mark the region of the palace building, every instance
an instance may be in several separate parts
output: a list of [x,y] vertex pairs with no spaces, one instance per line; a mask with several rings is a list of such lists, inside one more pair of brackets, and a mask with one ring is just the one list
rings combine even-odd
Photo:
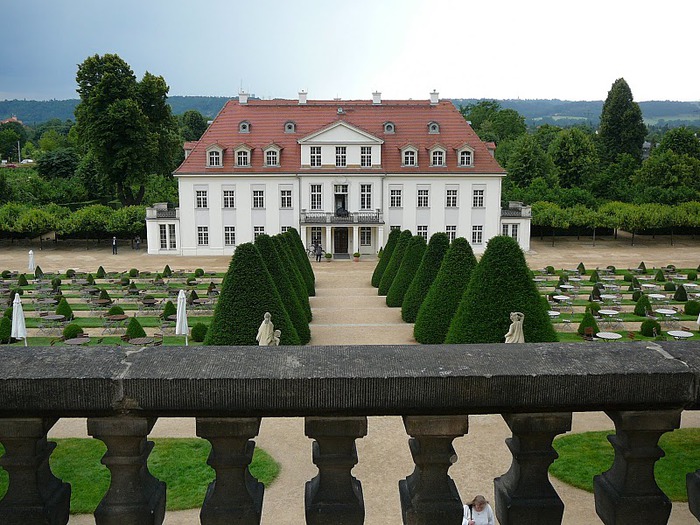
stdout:
[[408,229],[429,239],[434,232],[446,232],[451,238],[466,237],[476,253],[482,253],[489,238],[502,234],[514,236],[525,251],[529,250],[530,208],[514,203],[501,209],[501,182],[506,173],[494,158],[495,144],[482,142],[450,100],[440,100],[434,91],[427,100],[381,100],[381,93],[374,93],[372,100],[309,100],[302,90],[297,100],[256,100],[243,93],[226,103],[199,141],[185,143],[186,158],[174,173],[179,185],[179,209],[170,209],[163,203],[147,210],[148,251],[152,254],[199,255],[231,255],[238,244],[252,241],[260,233],[274,235],[294,226],[306,245],[319,241],[324,250],[338,256],[355,253],[374,254],[383,246],[390,229]]

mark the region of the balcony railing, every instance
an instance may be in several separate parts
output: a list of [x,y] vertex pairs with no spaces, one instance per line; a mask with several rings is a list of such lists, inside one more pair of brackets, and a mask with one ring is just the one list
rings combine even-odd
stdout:
[[146,208],[146,219],[179,219],[179,208],[154,208]]
[[[165,485],[149,473],[147,461],[152,445],[147,439],[157,417],[196,417],[197,434],[213,443],[210,463],[217,475],[202,504],[201,523],[260,523],[264,488],[247,471],[262,418],[305,416],[305,434],[314,440],[313,460],[320,472],[307,486],[305,501],[307,524],[363,524],[364,516],[361,482],[350,474],[358,459],[355,442],[367,434],[367,415],[402,415],[416,469],[398,484],[404,524],[461,524],[463,502],[447,471],[456,460],[452,440],[468,432],[468,414],[502,414],[513,435],[507,443],[514,457],[510,470],[495,479],[495,511],[501,524],[561,524],[564,505],[548,480],[547,469],[556,456],[551,444],[554,437],[571,429],[572,411],[605,411],[615,425],[613,467],[595,478],[595,511],[604,523],[666,524],[672,505],[654,482],[654,464],[662,455],[658,438],[679,426],[681,411],[699,409],[700,342],[634,342],[618,343],[497,345],[286,347],[211,347],[205,352],[193,347],[156,347],[133,350],[111,347],[83,347],[62,351],[49,347],[4,347],[0,352],[0,440],[7,451],[0,463],[9,473],[9,489],[0,503],[0,524],[67,523],[71,487],[52,475],[48,460],[55,446],[45,438],[50,427],[61,417],[87,417],[88,433],[108,446],[104,461],[111,473],[110,487],[95,513],[96,524],[160,524],[164,518]],[[700,518],[700,475],[699,471],[687,475],[689,507]]]
[[313,211],[302,210],[300,216],[300,222],[303,224],[334,224],[338,223],[363,224],[383,224],[383,215],[380,209],[374,211],[342,212],[335,212]]

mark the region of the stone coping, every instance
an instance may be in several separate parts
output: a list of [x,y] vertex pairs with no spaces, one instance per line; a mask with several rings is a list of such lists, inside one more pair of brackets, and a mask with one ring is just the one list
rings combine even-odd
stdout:
[[219,347],[157,347],[136,349],[98,346],[57,348],[45,347],[8,347],[0,349],[0,417],[52,416],[57,417],[131,414],[161,416],[265,416],[458,414],[697,408],[700,342],[687,341],[582,343],[394,346]]

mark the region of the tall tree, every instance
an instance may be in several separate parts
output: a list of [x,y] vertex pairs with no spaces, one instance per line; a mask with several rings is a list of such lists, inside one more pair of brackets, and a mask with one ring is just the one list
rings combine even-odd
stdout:
[[554,164],[559,180],[560,185],[565,188],[578,187],[592,175],[597,167],[598,161],[595,145],[589,136],[579,128],[571,128],[560,131],[549,146],[549,154]]
[[527,186],[536,178],[542,178],[553,184],[554,167],[551,159],[541,147],[535,137],[531,135],[523,135],[517,139],[510,154],[506,168],[508,173],[508,177],[514,186],[523,187]]
[[681,127],[672,129],[665,133],[658,147],[654,149],[652,155],[658,152],[672,151],[679,155],[688,155],[696,159],[700,160],[700,139],[693,131],[686,127]]
[[207,120],[198,110],[187,110],[180,118],[181,130],[182,136],[185,141],[198,141],[207,128]]
[[145,180],[150,173],[168,176],[174,167],[173,160],[177,151],[179,141],[176,121],[167,103],[167,93],[169,89],[162,77],[155,76],[147,72],[139,83],[128,64],[115,54],[93,55],[79,65],[76,80],[81,101],[76,108],[77,128],[80,139],[87,151],[92,154],[100,173],[116,188],[117,196],[124,205],[141,204],[145,190]]
[[643,121],[642,113],[638,104],[634,101],[630,87],[624,79],[620,78],[614,82],[603,105],[600,122],[598,141],[600,159],[605,165],[615,163],[619,154],[629,154],[640,163],[642,158],[642,148],[647,131]]

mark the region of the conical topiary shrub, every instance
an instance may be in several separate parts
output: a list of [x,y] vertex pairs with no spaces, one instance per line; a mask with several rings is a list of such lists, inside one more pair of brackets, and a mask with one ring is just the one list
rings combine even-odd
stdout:
[[125,334],[128,339],[138,338],[142,337],[146,337],[146,333],[140,323],[136,317],[131,317],[127,326]]
[[651,311],[651,304],[646,294],[641,294],[635,305],[634,310],[634,314],[641,317],[646,317],[647,313]]
[[656,272],[654,280],[658,282],[665,282],[666,280],[664,274],[664,272],[660,269],[659,268]]
[[298,299],[306,314],[307,322],[312,321],[312,313],[309,300],[308,291],[300,269],[293,263],[293,257],[288,245],[280,235],[272,237],[277,251],[289,277]]
[[401,234],[382,277],[378,289],[378,295],[387,295],[388,292],[399,269],[406,249],[412,237],[410,230],[404,230]]
[[281,235],[281,237],[286,243],[292,258],[292,263],[298,267],[299,269],[307,289],[307,296],[315,296],[315,277],[307,256],[305,251],[300,253],[294,237],[290,234],[288,229],[288,231]]
[[103,288],[102,290],[101,288],[99,295],[99,299],[102,299],[111,300],[111,298],[107,290]]
[[162,310],[161,315],[162,319],[166,319],[171,315],[176,315],[177,311],[176,307],[171,300],[168,300],[165,304]]
[[439,271],[419,310],[414,327],[414,337],[419,343],[428,344],[442,344],[445,340],[452,318],[457,309],[472,272],[477,263],[471,247],[465,238],[457,238],[451,244],[444,258]]
[[167,278],[172,276],[172,271],[170,267],[166,264],[163,270],[162,275]]
[[655,320],[651,319],[647,319],[641,323],[640,328],[640,333],[647,337],[655,337],[661,334],[661,326],[659,322]]
[[599,328],[595,319],[590,311],[586,311],[578,328],[577,333],[580,335],[584,335],[586,327],[591,327],[594,334],[599,332]]
[[300,345],[299,337],[284,307],[282,300],[257,248],[251,243],[245,243],[238,246],[232,258],[226,275],[222,284],[219,299],[216,306],[213,318],[205,339],[205,345],[257,345],[256,336],[265,313],[270,311],[275,329],[281,330],[280,344],[289,345]]
[[[311,287],[309,290],[309,296],[315,296],[315,275],[304,246],[303,242],[295,228],[289,228],[285,233],[290,241],[289,245],[293,252],[295,252],[299,259],[301,269],[309,275],[311,280]],[[328,246],[326,251],[330,253],[332,247]]]
[[114,315],[123,315],[124,311],[122,307],[118,305],[112,305],[109,309],[107,315],[111,316]]
[[387,242],[383,250],[380,250],[382,254],[374,270],[371,280],[371,285],[376,288],[378,288],[382,277],[397,243],[401,232],[401,231],[397,229],[395,230],[391,230],[388,237]]
[[647,273],[647,269],[645,264],[643,261],[639,263],[638,270],[641,272],[639,273],[645,274]]
[[445,343],[497,343],[503,341],[511,323],[510,316],[511,312],[522,312],[525,316],[523,326],[525,342],[553,342],[558,340],[550,318],[535,284],[529,276],[529,270],[522,250],[516,241],[508,236],[495,236],[489,241],[482,257],[471,275],[469,283],[460,302],[458,310],[452,320]]
[[685,287],[681,284],[676,290],[673,296],[674,300],[677,301],[682,302],[686,302],[688,299],[687,293]]
[[106,274],[106,273],[103,267],[101,266],[100,265],[96,272],[96,278],[100,279],[104,279]]
[[590,282],[595,283],[599,282],[600,278],[597,270],[593,270],[591,273],[590,278],[589,277]]
[[265,234],[257,235],[254,244],[258,249],[263,260],[277,288],[289,317],[297,332],[301,344],[307,344],[310,340],[311,336],[309,327],[303,307],[299,302],[298,298],[286,271],[286,268],[281,259],[278,253],[274,242],[271,237]]
[[60,302],[59,302],[55,311],[56,315],[63,315],[65,318],[65,320],[71,320],[74,318],[74,314],[69,304],[65,298],[61,298]]
[[0,320],[0,344],[6,344],[10,343],[11,338],[12,326],[12,321],[6,317],[3,316]]
[[86,281],[87,281],[89,285],[94,285],[95,281],[95,280],[94,276],[90,273],[87,274]]
[[62,334],[64,340],[72,339],[80,336],[84,334],[83,328],[78,325],[74,323],[71,323],[64,327]]
[[406,322],[412,323],[416,320],[420,307],[437,275],[445,255],[449,247],[449,238],[446,233],[439,232],[432,235],[424,254],[417,272],[410,286],[406,292],[402,305],[402,319]]
[[424,236],[418,235],[412,237],[407,247],[400,267],[387,293],[386,300],[387,307],[397,307],[402,305],[405,294],[412,282],[419,267],[426,248],[426,242]]
[[18,286],[27,286],[28,284],[28,282],[25,274],[23,272],[18,278]]
[[584,275],[586,274],[586,270],[585,266],[583,262],[580,262],[577,268],[580,275]]
[[43,277],[44,273],[39,265],[38,264],[35,268],[35,270],[34,274],[36,279],[40,279]]

